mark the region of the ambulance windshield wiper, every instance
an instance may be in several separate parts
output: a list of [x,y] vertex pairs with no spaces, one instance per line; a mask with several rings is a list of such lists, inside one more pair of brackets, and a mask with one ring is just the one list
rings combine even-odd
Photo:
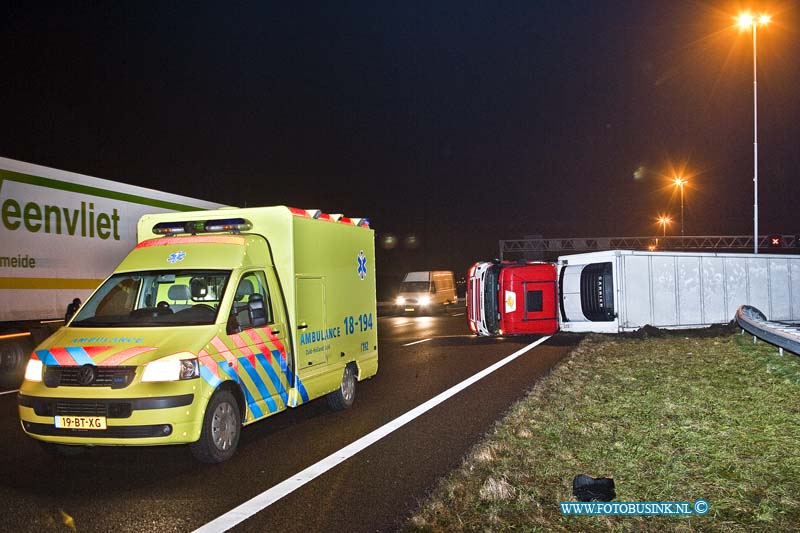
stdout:
[[118,320],[109,320],[110,317],[91,317],[86,319],[73,321],[68,327],[112,327],[119,326],[123,320],[121,316]]

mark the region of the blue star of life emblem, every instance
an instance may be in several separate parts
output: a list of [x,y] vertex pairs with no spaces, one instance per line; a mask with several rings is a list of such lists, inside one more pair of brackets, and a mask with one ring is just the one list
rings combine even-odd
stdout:
[[186,253],[182,251],[171,253],[167,259],[168,262],[173,264],[183,260],[185,258],[186,254]]
[[357,258],[358,263],[358,267],[357,271],[361,280],[364,280],[367,274],[367,269],[366,265],[367,263],[367,259],[364,251],[361,250]]

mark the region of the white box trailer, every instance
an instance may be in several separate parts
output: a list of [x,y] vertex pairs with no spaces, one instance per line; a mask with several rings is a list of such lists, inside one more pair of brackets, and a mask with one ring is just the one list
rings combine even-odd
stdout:
[[0,157],[0,303],[0,382],[6,381],[9,374],[16,374],[27,358],[36,336],[43,337],[63,322],[67,306],[75,297],[83,301],[105,278],[137,243],[136,234],[138,219],[145,214],[220,208],[220,204],[97,178]]
[[623,251],[616,250],[563,256],[558,258],[561,330],[569,332],[604,332],[611,333],[635,330],[647,325],[668,329],[693,328],[730,323],[740,305],[751,305],[765,313],[770,321],[800,322],[800,255]]

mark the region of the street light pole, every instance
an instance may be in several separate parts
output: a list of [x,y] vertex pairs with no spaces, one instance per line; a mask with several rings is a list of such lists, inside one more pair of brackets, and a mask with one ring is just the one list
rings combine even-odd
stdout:
[[671,222],[671,218],[665,215],[662,215],[658,217],[657,221],[662,225],[663,235],[664,239],[666,236],[666,225]]
[[681,202],[681,242],[682,248],[684,245],[684,183],[682,180],[680,184]]
[[752,23],[753,47],[753,86],[754,90],[753,94],[754,98],[754,176],[753,180],[754,184],[754,254],[758,254],[758,153],[757,130],[757,36],[757,23]]
[[681,246],[683,249],[684,243],[684,186],[687,182],[681,177],[674,177],[674,184],[680,188],[681,208]]
[[766,25],[772,20],[769,15],[763,14],[756,18],[752,15],[747,13],[739,16],[739,26],[743,29],[752,28],[753,44],[753,80],[754,132],[754,169],[753,173],[754,191],[754,212],[753,216],[754,234],[754,254],[758,254],[758,156],[757,127],[757,29],[758,25]]

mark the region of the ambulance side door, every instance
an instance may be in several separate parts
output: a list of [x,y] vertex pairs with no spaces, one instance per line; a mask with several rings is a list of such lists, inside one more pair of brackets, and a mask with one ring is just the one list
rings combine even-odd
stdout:
[[297,358],[298,362],[298,371],[326,363],[325,347],[327,343],[323,341],[323,335],[327,327],[327,322],[325,314],[325,288],[324,277],[297,277],[296,282],[297,308],[297,330],[299,342]]
[[268,283],[267,278],[274,279],[274,271],[246,271],[239,280],[228,324],[229,345],[234,349],[238,362],[237,368],[241,385],[252,413],[256,418],[284,409],[288,387],[288,355],[286,351],[286,323],[280,293],[276,291],[274,283]]

